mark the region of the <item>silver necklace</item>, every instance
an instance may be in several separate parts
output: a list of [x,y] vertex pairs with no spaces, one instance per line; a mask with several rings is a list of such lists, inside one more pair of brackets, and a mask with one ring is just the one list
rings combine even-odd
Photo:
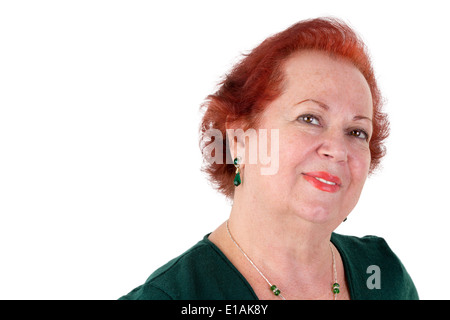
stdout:
[[[284,300],[287,299],[282,295],[281,291],[277,286],[272,284],[264,275],[238,244],[234,239],[229,229],[228,221],[227,219],[226,224],[227,231],[230,238],[235,245],[243,255],[259,274],[267,283],[269,287],[273,294],[279,297]],[[334,295],[334,300],[337,300],[337,295],[340,291],[340,286],[337,280],[337,273],[336,268],[335,257],[334,252],[332,248],[331,241],[329,244],[332,255],[332,263],[334,274],[334,282],[332,286],[332,292]]]

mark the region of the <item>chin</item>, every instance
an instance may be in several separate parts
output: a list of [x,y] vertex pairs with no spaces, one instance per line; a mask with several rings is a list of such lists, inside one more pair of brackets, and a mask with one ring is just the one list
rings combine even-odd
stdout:
[[302,219],[309,222],[319,224],[326,224],[332,222],[334,222],[337,218],[338,213],[334,210],[333,210],[328,206],[321,206],[315,205],[313,206],[302,206],[300,210],[296,210],[297,216]]

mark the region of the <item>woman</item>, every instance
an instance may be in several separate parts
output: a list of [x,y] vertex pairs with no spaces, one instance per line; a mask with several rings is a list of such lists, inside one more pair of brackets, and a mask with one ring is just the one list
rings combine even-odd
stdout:
[[[205,160],[205,170],[219,190],[233,202],[229,219],[192,248],[153,273],[146,282],[121,299],[419,299],[414,284],[400,261],[382,238],[371,236],[359,238],[332,233],[347,217],[357,202],[368,174],[375,170],[384,154],[383,140],[388,136],[389,126],[386,115],[381,111],[381,97],[364,44],[348,26],[338,20],[321,18],[299,22],[286,30],[267,39],[246,56],[225,78],[218,91],[207,98],[201,129],[201,141]],[[257,140],[258,148],[271,155],[270,159],[277,167],[269,173],[262,173],[268,166],[267,161],[255,160],[251,146],[252,138]],[[271,139],[262,139],[260,135],[235,134],[245,132],[271,133]],[[226,161],[220,161],[222,154],[226,156]],[[221,134],[212,136],[218,129]]]

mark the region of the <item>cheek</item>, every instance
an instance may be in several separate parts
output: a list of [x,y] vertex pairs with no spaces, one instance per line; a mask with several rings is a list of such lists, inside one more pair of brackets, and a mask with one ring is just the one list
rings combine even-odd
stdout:
[[350,169],[352,174],[352,178],[359,186],[364,184],[369,172],[371,158],[370,151],[366,150],[364,151],[358,150],[360,151],[353,154],[355,155],[351,158]]
[[312,152],[314,152],[315,148],[314,146],[317,145],[316,141],[314,140],[314,136],[308,135],[298,131],[284,132],[280,131],[280,145],[279,143],[280,160],[282,159],[286,164],[291,163],[297,163],[308,156]]

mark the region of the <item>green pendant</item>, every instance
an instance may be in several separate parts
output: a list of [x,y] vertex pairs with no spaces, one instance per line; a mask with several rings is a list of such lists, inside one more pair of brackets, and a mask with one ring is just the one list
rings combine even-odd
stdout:
[[236,173],[236,175],[234,179],[234,184],[236,187],[240,185],[241,183],[240,173],[238,173],[240,172]]
[[274,294],[275,295],[277,296],[280,295],[281,292],[280,291],[277,287],[276,285],[272,285],[270,288],[270,289]]
[[332,287],[332,290],[334,294],[336,294],[340,293],[340,285],[338,283],[334,283]]

